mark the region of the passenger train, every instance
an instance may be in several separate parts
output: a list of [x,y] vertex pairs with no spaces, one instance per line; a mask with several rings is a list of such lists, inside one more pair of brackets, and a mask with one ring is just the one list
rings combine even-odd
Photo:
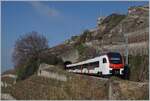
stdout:
[[106,53],[92,59],[88,59],[88,60],[72,64],[70,64],[66,65],[66,68],[69,72],[80,73],[92,74],[105,75],[103,76],[108,75],[124,75],[125,73],[125,67],[123,55],[122,57],[121,54],[116,52],[109,52],[107,53]]

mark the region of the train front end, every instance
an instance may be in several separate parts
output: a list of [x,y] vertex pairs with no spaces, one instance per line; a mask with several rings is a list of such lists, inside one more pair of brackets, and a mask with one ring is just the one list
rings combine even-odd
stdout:
[[109,63],[109,69],[110,67],[109,72],[111,75],[123,75],[124,73],[124,60],[120,53],[112,52],[111,52],[106,55],[108,55]]

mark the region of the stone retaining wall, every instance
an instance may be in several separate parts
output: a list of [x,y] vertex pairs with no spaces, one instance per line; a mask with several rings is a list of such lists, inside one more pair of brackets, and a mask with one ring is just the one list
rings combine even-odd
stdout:
[[38,72],[38,76],[41,76],[54,79],[62,81],[67,81],[67,77],[65,75],[57,74],[59,73],[54,73],[43,70]]

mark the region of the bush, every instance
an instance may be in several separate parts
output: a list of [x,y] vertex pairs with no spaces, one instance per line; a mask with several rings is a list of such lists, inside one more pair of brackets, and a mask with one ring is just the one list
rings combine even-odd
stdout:
[[89,30],[85,30],[81,36],[80,39],[80,43],[83,43],[87,41],[90,41],[91,37],[91,32]]
[[48,42],[46,38],[42,35],[41,35],[36,32],[30,32],[32,33],[28,33],[23,36],[22,36],[16,41],[14,50],[13,55],[13,61],[15,65],[16,71],[17,69],[17,75],[19,80],[25,79],[26,78],[33,74],[37,71],[40,64],[41,63],[45,63],[54,65],[59,64],[63,64],[63,62],[61,58],[58,58],[58,57],[47,52],[48,46]]
[[72,36],[71,39],[72,40],[74,41],[80,37],[78,36]]
[[27,63],[24,65],[23,66],[23,67],[17,69],[17,80],[21,80],[25,79],[35,73],[38,69],[38,61],[37,61],[33,59],[29,59]]
[[79,52],[80,56],[81,55],[83,54],[86,47],[82,44],[78,45],[77,44],[76,48]]
[[37,72],[38,69],[40,64],[43,63],[54,65],[62,65],[63,63],[62,59],[55,56],[56,55],[48,54],[49,53],[46,54],[42,53],[38,59],[36,59],[32,58],[28,59],[27,63],[21,67],[17,69],[17,72],[18,80],[22,80],[25,79],[30,76],[36,72]]
[[27,75],[25,73],[26,69],[25,71],[25,66],[21,67],[23,68],[18,68],[16,73],[17,77],[17,80],[20,80],[25,79],[25,75]]

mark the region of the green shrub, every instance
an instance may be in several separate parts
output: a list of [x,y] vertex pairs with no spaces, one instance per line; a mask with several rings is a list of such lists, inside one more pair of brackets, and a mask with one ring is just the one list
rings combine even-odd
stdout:
[[83,54],[84,51],[86,47],[82,44],[78,45],[77,44],[76,48],[79,52],[79,54]]
[[48,54],[49,53],[45,54],[44,53],[42,54],[37,58],[39,59],[33,58],[28,59],[28,61],[21,67],[17,69],[17,72],[18,80],[22,80],[27,78],[28,77],[32,75],[36,72],[37,72],[38,69],[40,64],[43,63],[54,65],[62,65],[63,63],[62,59],[55,56],[56,55]]
[[37,61],[33,59],[29,59],[27,63],[23,65],[23,67],[18,68],[17,71],[17,80],[21,80],[25,79],[33,74],[37,71],[38,67],[38,61]]
[[74,41],[80,37],[78,36],[72,36],[71,39],[72,40]]
[[25,73],[26,69],[25,71],[25,66],[21,67],[23,68],[18,68],[16,73],[17,75],[17,80],[21,80],[24,79],[26,74]]
[[90,41],[92,39],[91,32],[89,30],[85,30],[81,36],[79,37],[74,37],[79,40],[78,41],[76,44],[76,45],[84,43],[87,41]]

